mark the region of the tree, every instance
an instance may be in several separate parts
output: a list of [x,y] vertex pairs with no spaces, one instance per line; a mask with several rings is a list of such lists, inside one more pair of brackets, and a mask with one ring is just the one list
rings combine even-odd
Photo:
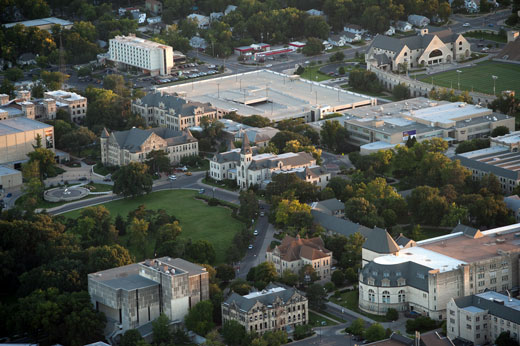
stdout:
[[344,247],[344,250],[341,256],[340,263],[343,268],[356,268],[360,266],[361,262],[361,256],[362,246],[365,240],[363,236],[357,232],[350,235],[347,239],[347,241]]
[[370,326],[365,332],[365,337],[367,341],[372,342],[382,340],[386,338],[386,334],[385,329],[381,324],[377,323],[375,323]]
[[129,91],[127,87],[126,86],[124,78],[122,75],[115,74],[112,74],[105,76],[103,80],[103,87],[106,89],[114,91],[117,94],[121,96],[127,96],[129,95]]
[[91,247],[85,250],[84,254],[86,258],[86,269],[88,273],[96,272],[112,268],[119,267],[133,263],[132,257],[127,249],[118,244],[111,245],[107,245],[95,247]]
[[35,163],[38,165],[39,177],[40,181],[44,182],[43,181],[46,177],[54,175],[55,169],[55,156],[53,152],[49,149],[41,147],[41,136],[40,139],[40,144],[35,147],[33,152],[28,153],[27,155],[29,158],[29,163]]
[[139,332],[135,329],[129,329],[121,336],[120,345],[121,346],[135,346],[139,345],[140,342],[144,341],[144,340]]
[[213,304],[209,301],[201,301],[194,306],[189,312],[185,319],[185,324],[188,329],[191,330],[200,335],[206,335],[214,326],[212,319]]
[[495,128],[492,131],[490,136],[492,137],[496,137],[505,135],[510,133],[509,128],[505,126],[499,126]]
[[60,140],[60,144],[65,144],[65,148],[76,153],[80,158],[82,149],[92,144],[97,140],[97,136],[91,131],[86,127],[81,126],[74,130],[70,132],[63,135]]
[[231,265],[227,264],[221,264],[216,268],[217,274],[216,273],[217,278],[218,278],[224,282],[228,282],[234,279],[235,277],[235,270]]
[[438,12],[437,12],[440,18],[445,22],[449,19],[449,17],[451,14],[451,8],[449,3],[447,2],[441,2],[439,5]]
[[396,321],[399,317],[398,311],[397,310],[393,308],[389,308],[387,311],[386,315],[386,319],[390,321]]
[[315,283],[314,283],[307,288],[306,295],[310,305],[317,308],[322,308],[326,296],[326,292],[323,286],[319,284]]
[[258,213],[259,205],[257,196],[253,190],[242,190],[239,195],[239,203],[240,201],[239,214],[243,220],[245,220],[247,224],[253,219],[255,219]]
[[246,335],[245,328],[241,324],[234,320],[229,320],[224,323],[222,330],[222,335],[227,345],[236,346],[241,345]]
[[246,295],[250,292],[251,288],[251,287],[248,282],[243,279],[239,278],[231,282],[230,287],[229,287],[231,291],[235,292],[240,295]]
[[289,286],[294,286],[298,284],[299,279],[298,275],[290,270],[284,270],[284,271],[281,278],[282,283]]
[[348,215],[351,220],[355,222],[358,222],[368,227],[372,228],[377,225],[383,224],[382,218],[377,215],[377,208],[371,203],[366,199],[362,197],[355,197],[348,200],[345,204],[345,214]]
[[332,282],[338,287],[342,287],[345,280],[345,276],[343,272],[341,270],[337,270],[333,272],[331,278]]
[[70,76],[65,74],[61,72],[56,72],[42,71],[41,74],[41,78],[47,89],[52,90],[56,90],[61,89],[63,84]]
[[271,125],[271,121],[269,118],[258,115],[252,115],[247,117],[243,117],[241,122],[246,125],[254,127],[258,127],[262,128]]
[[440,322],[434,320],[428,317],[424,316],[419,316],[419,317],[415,319],[407,320],[406,325],[406,332],[410,334],[415,333],[413,332],[418,331],[421,333],[435,329],[440,325]]
[[255,287],[259,289],[262,289],[270,283],[276,280],[278,276],[274,264],[271,262],[263,262],[255,267],[251,268],[247,275],[247,280],[253,282]]
[[170,161],[167,154],[164,150],[153,150],[147,154],[147,159],[146,164],[148,165],[151,174],[161,172],[168,172],[170,169]]
[[310,206],[306,204],[301,203],[297,200],[292,200],[282,199],[278,204],[275,214],[275,219],[277,224],[281,227],[290,227],[295,230],[309,229],[312,225],[313,221],[313,218],[310,212],[311,210]]
[[148,173],[148,169],[147,165],[137,162],[131,162],[127,165],[122,167],[113,174],[114,186],[113,192],[127,197],[129,196],[134,197],[142,194],[151,192],[152,188],[153,180],[152,176]]
[[165,345],[169,343],[171,338],[171,333],[169,327],[169,320],[167,316],[163,313],[156,319],[156,320],[152,322],[153,336],[153,341],[155,345],[160,345],[164,344]]
[[142,245],[146,240],[148,234],[149,222],[142,219],[138,219],[134,218],[128,226],[127,232],[129,237],[129,243],[135,248],[143,248]]
[[364,329],[365,324],[364,320],[360,318],[358,318],[352,322],[349,328],[348,328],[350,333],[354,334],[352,335],[360,336],[364,334],[365,327]]
[[9,80],[14,82],[19,80],[23,78],[24,77],[24,73],[23,72],[20,68],[15,67],[13,68],[7,69],[4,74],[5,78],[6,78]]
[[13,98],[15,95],[15,91],[16,89],[13,83],[11,82],[6,78],[4,78],[2,83],[0,86],[0,93],[9,95],[10,98]]
[[322,40],[326,40],[329,36],[330,32],[330,27],[324,18],[320,16],[311,16],[304,21],[304,25],[303,32],[306,37],[310,37],[312,36],[318,38]]
[[324,47],[321,39],[314,37],[309,37],[305,46],[302,50],[302,53],[308,56],[317,55],[321,53],[324,49]]
[[503,333],[502,331],[495,341],[495,345],[500,346],[517,346],[520,344],[513,338],[512,338],[509,331],[504,331]]
[[205,263],[209,264],[214,263],[216,258],[216,254],[214,248],[212,244],[205,240],[197,240],[196,242],[189,244],[187,250],[186,248],[186,253],[191,261],[198,263]]
[[103,206],[93,206],[85,208],[81,211],[80,216],[76,221],[76,226],[75,224],[76,231],[81,237],[83,244],[90,246],[110,245],[116,242],[118,235],[117,231],[113,225],[109,211]]
[[392,91],[392,93],[395,99],[400,100],[402,100],[410,98],[410,88],[405,85],[400,83],[394,87]]

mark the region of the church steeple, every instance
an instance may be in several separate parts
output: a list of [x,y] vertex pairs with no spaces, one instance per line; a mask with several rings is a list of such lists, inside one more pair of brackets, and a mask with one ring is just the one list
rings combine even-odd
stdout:
[[244,134],[242,140],[241,154],[244,155],[251,155],[252,153],[251,147],[249,141],[247,134],[244,131]]

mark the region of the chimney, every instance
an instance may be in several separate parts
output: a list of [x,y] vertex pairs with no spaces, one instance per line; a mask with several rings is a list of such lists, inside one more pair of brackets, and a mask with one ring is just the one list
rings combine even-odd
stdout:
[[5,94],[0,94],[0,105],[4,105],[8,103],[9,101],[9,95]]
[[420,28],[420,35],[423,36],[427,35],[429,32],[430,31],[426,28],[422,28],[421,30]]

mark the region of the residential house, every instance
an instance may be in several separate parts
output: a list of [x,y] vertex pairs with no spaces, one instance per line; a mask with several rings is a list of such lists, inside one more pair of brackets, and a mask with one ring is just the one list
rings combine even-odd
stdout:
[[315,210],[320,211],[328,215],[336,217],[341,218],[345,216],[345,203],[335,198],[331,198],[333,199],[329,199],[317,202],[313,202],[311,205],[312,209]]
[[206,29],[209,27],[210,19],[208,16],[205,16],[198,14],[193,13],[193,14],[188,15],[187,18],[188,19],[195,21],[197,24],[199,29]]
[[311,16],[324,16],[324,12],[319,10],[314,9],[310,9],[305,12]]
[[32,53],[24,53],[20,55],[16,61],[18,65],[22,66],[29,65],[34,65],[36,64],[36,60],[37,56]]
[[210,21],[210,22],[215,21],[220,21],[224,17],[224,13],[222,12],[212,12],[209,17]]
[[394,35],[396,30],[395,31],[395,27],[391,26],[390,26],[388,30],[383,33],[385,34],[383,35],[390,36]]
[[237,8],[237,6],[233,5],[228,5],[224,11],[225,16],[226,15],[236,10]]
[[356,24],[348,24],[346,25],[345,25],[343,30],[350,33],[362,35],[368,31],[364,29],[360,26]]
[[270,331],[282,330],[291,333],[295,326],[307,324],[309,320],[308,299],[294,288],[286,288],[273,284],[269,284],[264,290],[250,293],[242,297],[236,293],[232,293],[221,305],[222,315],[222,323],[233,320],[236,321],[244,327],[247,332],[254,332],[261,334]]
[[222,116],[218,114],[216,109],[208,103],[204,103],[189,101],[174,95],[163,94],[158,92],[151,92],[142,98],[132,101],[132,111],[141,115],[149,126],[157,126],[166,127],[174,130],[181,131],[187,128],[192,127],[200,126],[202,117],[206,117],[210,119],[217,119]]
[[267,258],[267,262],[273,263],[279,276],[288,270],[296,274],[306,266],[311,266],[314,270],[321,280],[330,280],[331,275],[332,257],[332,252],[324,247],[324,241],[319,237],[304,239],[297,235],[296,238],[287,235],[282,241],[282,243],[273,249],[268,249],[266,254]]
[[407,19],[410,24],[417,27],[422,28],[430,24],[430,20],[426,17],[420,15],[410,14]]
[[[429,33],[430,28],[423,28],[419,35],[400,38],[394,38],[382,35],[377,35],[374,39],[367,51],[366,58],[367,64],[376,67],[393,71],[398,71],[400,67],[405,64],[410,68],[416,68],[422,66],[426,66],[449,63],[466,59],[471,55],[471,47],[469,42],[460,34],[454,33],[449,29]],[[379,59],[382,55],[386,56],[385,60]],[[389,64],[380,65],[389,60]]]
[[88,274],[88,291],[93,305],[96,310],[104,313],[107,319],[106,334],[112,337],[119,335],[130,329],[143,329],[150,328],[153,321],[163,314],[171,321],[182,322],[189,310],[199,302],[209,299],[209,274],[204,267],[200,266],[179,258],[163,257]]
[[131,162],[143,162],[147,160],[147,155],[154,150],[160,150],[165,151],[171,163],[178,163],[184,157],[198,155],[198,143],[197,139],[193,137],[190,131],[187,129],[180,131],[162,127],[145,130],[134,128],[124,131],[114,131],[109,134],[105,128],[100,136],[101,152],[101,160],[104,165],[113,166],[121,166],[126,165]]
[[219,119],[218,121],[224,125],[222,131],[229,141],[242,141],[244,137],[244,134],[246,134],[251,144],[254,144],[256,147],[261,148],[267,147],[270,141],[279,131],[278,129],[269,126],[261,128],[254,127],[239,123],[229,119]]
[[208,46],[207,42],[205,39],[198,36],[194,36],[190,39],[189,43],[192,48],[200,50],[205,50]]
[[411,31],[413,28],[413,26],[409,23],[405,21],[397,21],[396,25],[396,29],[399,31],[404,32]]

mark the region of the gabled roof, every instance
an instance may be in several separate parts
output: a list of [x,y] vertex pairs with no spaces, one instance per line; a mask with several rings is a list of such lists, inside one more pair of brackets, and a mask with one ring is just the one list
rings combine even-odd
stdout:
[[200,102],[188,101],[178,96],[163,94],[157,92],[155,93],[149,93],[140,99],[143,105],[147,105],[149,107],[159,107],[160,102],[161,104],[162,102],[167,110],[172,109],[176,112],[175,113],[181,116],[191,116],[195,114],[194,112],[196,108],[204,108],[204,112],[215,110],[210,103],[202,103]]
[[516,61],[520,61],[520,40],[518,37],[516,40],[508,43],[506,45],[497,55],[497,58],[507,60]]
[[304,239],[301,239],[299,235],[295,238],[287,236],[283,239],[281,244],[277,246],[272,250],[268,250],[270,253],[276,250],[280,253],[280,258],[288,262],[295,261],[304,258],[311,260],[327,257],[332,255],[331,251],[326,249],[324,246],[323,240],[319,237]]
[[[503,295],[498,293],[489,291],[474,295],[454,299],[456,305],[460,308],[466,308],[472,306],[479,308],[483,310],[487,310],[489,314],[515,323],[520,325],[520,300],[512,298],[510,302],[508,296]],[[499,298],[500,302],[495,299]]]
[[417,35],[401,38],[400,39],[383,35],[377,35],[372,42],[370,47],[373,47],[398,53],[406,46],[412,50],[427,48],[436,35],[443,43],[450,43],[455,41],[460,35],[456,33],[454,33],[449,29],[444,30],[422,35]]
[[336,217],[318,210],[311,210],[311,214],[314,218],[314,222],[320,225],[328,230],[348,237],[349,236],[357,232],[366,237],[371,233],[371,229],[362,225],[355,223],[349,220]]
[[411,242],[413,242],[414,241],[406,237],[401,233],[400,233],[398,237],[395,240],[396,244],[401,247],[406,247]]
[[109,138],[109,134],[106,128],[104,127],[101,134],[100,138]]
[[479,230],[470,226],[464,225],[460,223],[452,230],[451,234],[452,233],[456,233],[461,232],[465,235],[472,238],[476,238],[482,236],[482,235]]
[[344,210],[345,208],[345,204],[339,200],[335,198],[330,198],[332,199],[329,199],[317,202],[314,208],[320,210],[324,210],[324,209],[329,211]]
[[382,287],[382,280],[385,279],[389,280],[389,287],[399,287],[398,280],[403,277],[406,281],[406,285],[416,288],[423,291],[428,292],[428,274],[431,268],[422,265],[411,261],[402,262],[389,265],[387,264],[381,264],[374,261],[368,263],[361,269],[362,279],[363,283],[368,284],[368,279],[370,278],[374,279],[374,286]]
[[242,140],[242,145],[240,153],[243,154],[252,154],[252,152],[248,136],[247,137],[247,133],[244,133]]
[[363,248],[377,253],[383,254],[387,254],[394,253],[399,251],[399,247],[397,244],[386,230],[378,228],[375,228],[370,234],[367,238],[363,245]]
[[520,209],[520,197],[517,195],[512,195],[507,197],[506,198],[505,196],[504,201],[508,209],[515,211],[515,212]]
[[[266,306],[271,305],[278,300],[279,300],[285,304],[298,292],[293,288],[284,288],[271,283],[266,288],[266,289],[260,292],[254,292],[247,295],[243,296],[233,292],[224,302],[223,304],[228,306],[235,305],[241,310],[247,312],[258,302]],[[303,300],[305,299],[302,295]]]
[[172,146],[187,143],[196,142],[197,140],[193,137],[189,131],[177,131],[163,127],[159,127],[146,130],[135,128],[125,131],[115,131],[111,134],[118,144],[121,149],[125,149],[131,152],[137,152],[141,151],[141,147],[146,140],[153,134],[155,134],[165,140],[168,146]]

